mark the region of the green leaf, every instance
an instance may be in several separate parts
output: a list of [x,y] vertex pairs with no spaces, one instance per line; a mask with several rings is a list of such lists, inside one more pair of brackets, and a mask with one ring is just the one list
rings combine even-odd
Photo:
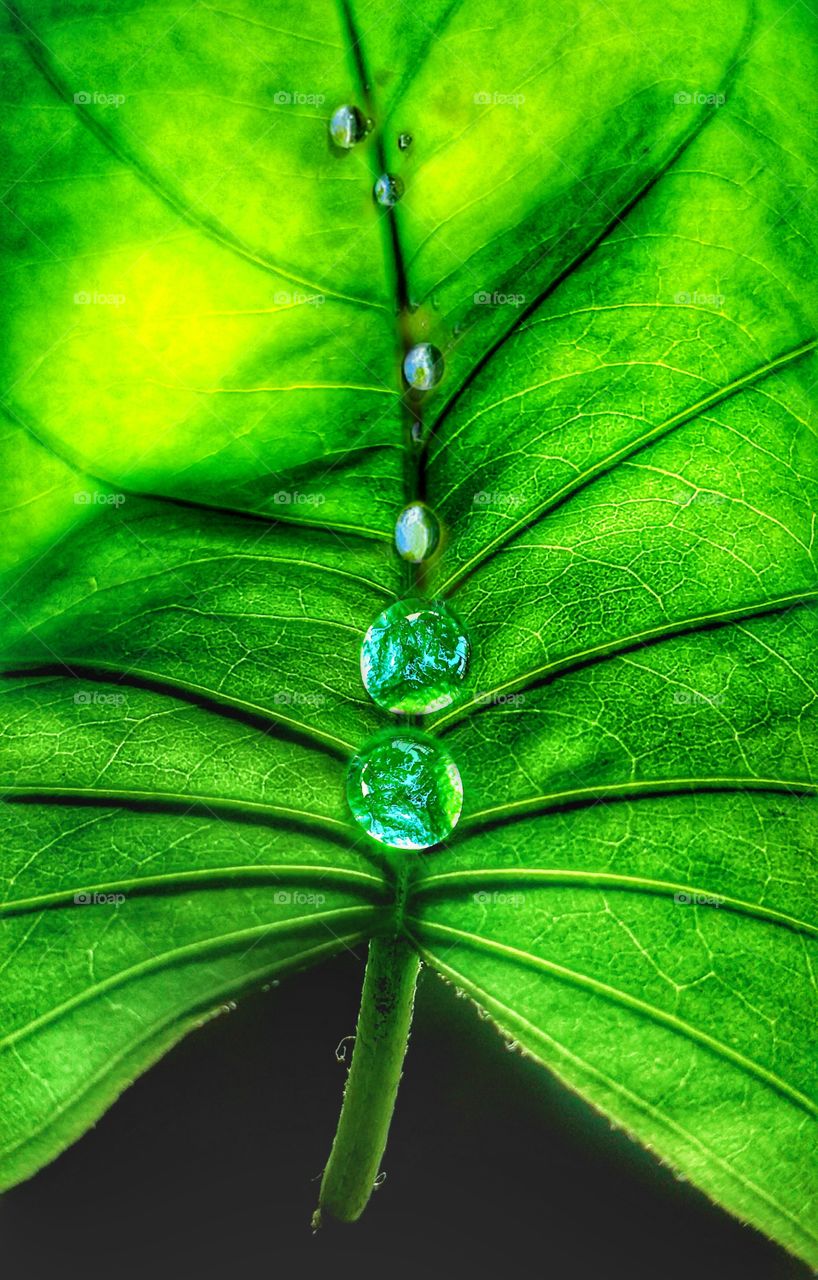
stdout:
[[[93,4],[24,3],[10,15],[0,54],[13,106],[6,130],[12,181],[0,210],[8,243],[4,332],[2,718],[2,1185],[27,1177],[86,1129],[128,1082],[192,1027],[243,990],[398,927],[429,965],[475,999],[505,1034],[730,1211],[818,1265],[816,1014],[816,572],[815,299],[816,155],[809,114],[817,63],[812,7],[767,0],[754,7],[624,0],[589,11],[578,5],[308,6],[295,23],[287,7],[129,2],[113,13]],[[448,845],[416,858],[406,899],[393,864],[353,826],[343,794],[347,758],[387,722],[362,690],[357,653],[368,622],[411,586],[390,545],[399,506],[422,494],[446,527],[445,547],[423,576],[427,593],[449,596],[473,639],[471,682],[464,701],[429,718],[463,774],[465,813]],[[399,361],[407,343],[424,340],[445,351],[446,377],[427,397],[403,396]],[[376,121],[369,139],[343,156],[329,146],[326,119],[340,102],[359,103]],[[371,184],[383,169],[401,175],[407,192],[392,215],[374,205]]]

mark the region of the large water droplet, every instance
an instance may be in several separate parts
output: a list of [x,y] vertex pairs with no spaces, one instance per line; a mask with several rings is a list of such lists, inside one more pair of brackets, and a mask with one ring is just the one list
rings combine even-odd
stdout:
[[346,104],[337,108],[330,119],[329,128],[330,136],[335,145],[343,149],[348,150],[361,141],[367,134],[369,125],[365,116],[356,106]]
[[408,505],[399,513],[395,529],[395,543],[397,551],[402,558],[413,563],[420,563],[431,557],[440,542],[440,524],[434,512],[424,503],[416,502]]
[[374,195],[377,202],[384,207],[393,207],[400,199],[404,192],[404,183],[399,176],[391,174],[382,174],[377,180],[374,187]]
[[347,798],[354,817],[370,836],[382,843],[399,849],[416,850],[428,848],[445,839],[457,824],[462,808],[463,788],[459,771],[448,751],[435,740],[415,730],[382,734],[365,745],[350,763],[347,781]]
[[413,136],[407,132],[403,132],[398,135],[397,143],[399,150],[407,150],[411,145],[413,141]]
[[462,625],[444,601],[412,597],[392,604],[377,617],[368,630],[361,647],[361,673],[365,688],[379,706],[398,714],[422,714],[438,710],[451,704],[460,691],[468,665],[469,643]]
[[406,353],[403,364],[404,377],[409,385],[419,390],[429,390],[438,384],[444,372],[444,360],[442,354],[438,348],[429,343],[418,343]]

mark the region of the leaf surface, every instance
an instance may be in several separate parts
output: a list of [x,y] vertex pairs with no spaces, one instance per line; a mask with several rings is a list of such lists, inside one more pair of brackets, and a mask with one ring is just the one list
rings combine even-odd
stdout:
[[[395,513],[420,483],[447,530],[425,588],[450,598],[473,638],[472,672],[465,700],[430,719],[462,770],[467,806],[451,841],[419,859],[403,923],[427,963],[474,998],[515,1041],[721,1204],[814,1264],[818,1261],[816,1158],[816,576],[815,295],[815,146],[807,112],[816,76],[813,9],[766,0],[757,7],[636,3],[500,8],[450,0],[410,10],[313,5],[294,24],[286,6],[230,5],[22,6],[11,15],[0,53],[16,105],[8,136],[13,181],[1,208],[8,236],[3,455],[7,531],[3,635],[3,1183],[26,1177],[80,1133],[139,1070],[235,993],[373,936],[393,912],[390,867],[354,830],[343,799],[345,761],[385,721],[361,689],[357,650],[368,622],[408,585],[389,545]],[[445,351],[446,378],[423,402],[424,442],[416,469],[398,368],[404,342],[424,340]],[[368,96],[376,131],[343,157],[327,143],[328,113]],[[392,216],[373,205],[371,184],[382,168],[402,175],[407,193]]]

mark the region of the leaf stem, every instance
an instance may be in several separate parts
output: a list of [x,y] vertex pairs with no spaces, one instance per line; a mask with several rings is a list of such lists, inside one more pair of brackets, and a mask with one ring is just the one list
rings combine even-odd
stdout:
[[324,1210],[343,1223],[358,1220],[372,1193],[387,1140],[408,1041],[420,961],[416,948],[399,934],[374,936],[370,943],[353,1053],[336,1134],[322,1181],[318,1206],[312,1226],[319,1227]]

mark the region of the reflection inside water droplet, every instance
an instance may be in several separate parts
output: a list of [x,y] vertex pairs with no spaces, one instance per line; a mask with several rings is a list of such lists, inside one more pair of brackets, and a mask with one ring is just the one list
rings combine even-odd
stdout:
[[403,132],[398,135],[397,143],[399,150],[407,150],[411,145],[413,141],[413,136],[407,132]]
[[395,529],[395,543],[397,551],[402,558],[413,563],[420,563],[429,558],[435,551],[440,541],[440,524],[434,512],[424,503],[416,502],[408,505],[399,513]]
[[374,187],[374,195],[377,202],[384,207],[392,207],[397,203],[404,193],[404,183],[399,176],[391,174],[382,174],[377,180]]
[[463,787],[459,772],[451,756],[437,741],[415,730],[384,734],[370,741],[351,761],[347,779],[347,797],[353,816],[372,838],[391,847],[412,850],[429,848],[447,837],[457,824],[462,809]]
[[404,377],[410,386],[419,390],[429,390],[438,384],[443,376],[444,362],[442,354],[438,348],[429,343],[418,343],[406,353],[403,364]]
[[361,111],[354,105],[344,104],[336,109],[330,120],[329,127],[330,136],[335,145],[345,150],[350,149],[365,137],[371,125]]
[[397,714],[426,714],[450,705],[461,691],[469,660],[469,643],[462,624],[444,601],[412,597],[397,602],[378,615],[367,631],[361,647],[361,674],[365,688],[378,705]]

